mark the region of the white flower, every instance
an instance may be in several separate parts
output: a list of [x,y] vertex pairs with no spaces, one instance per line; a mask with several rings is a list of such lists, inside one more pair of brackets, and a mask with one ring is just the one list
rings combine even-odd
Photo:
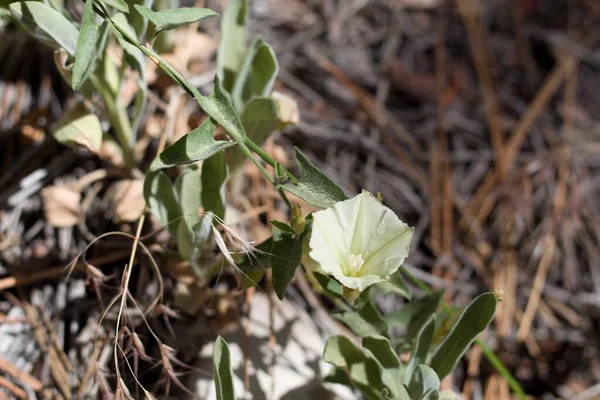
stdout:
[[414,230],[404,223],[387,207],[381,204],[371,193],[365,191],[351,199],[336,203],[333,207],[313,213],[313,223],[310,244],[310,257],[316,261],[323,272],[332,276],[347,288],[362,291],[371,285],[382,281],[398,270],[408,254],[409,247]]

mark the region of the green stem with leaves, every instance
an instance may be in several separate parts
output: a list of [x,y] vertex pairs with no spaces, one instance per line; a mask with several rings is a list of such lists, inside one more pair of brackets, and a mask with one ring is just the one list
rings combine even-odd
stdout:
[[[496,370],[507,382],[518,398],[523,400],[527,398],[526,394],[518,382],[502,362],[496,355],[480,338],[475,339],[475,344],[480,347],[484,355]],[[408,277],[414,284],[428,294],[432,294],[433,290],[426,284],[403,267],[401,272]],[[453,310],[444,302],[442,302],[442,306],[447,313],[452,314]]]

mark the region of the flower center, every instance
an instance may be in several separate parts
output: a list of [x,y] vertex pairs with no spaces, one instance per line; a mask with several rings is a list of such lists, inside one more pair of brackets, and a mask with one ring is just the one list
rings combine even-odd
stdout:
[[362,254],[351,254],[348,258],[349,263],[348,266],[349,271],[349,275],[353,277],[356,277],[360,271],[364,263],[364,260]]

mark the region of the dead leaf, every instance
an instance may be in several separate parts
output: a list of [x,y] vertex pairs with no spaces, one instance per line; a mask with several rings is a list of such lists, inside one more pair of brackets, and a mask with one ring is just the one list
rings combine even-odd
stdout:
[[57,123],[53,133],[54,137],[60,142],[68,146],[74,146],[79,145],[87,148],[95,154],[100,150],[103,134],[99,119],[95,114],[91,113],[83,103],[77,103],[66,111]]
[[295,99],[283,93],[276,91],[274,91],[271,96],[274,101],[276,102],[278,111],[279,127],[277,128],[282,129],[291,125],[297,125],[300,121],[300,113],[298,105]]
[[138,220],[145,210],[145,202],[143,194],[143,179],[124,179],[113,184],[110,189],[109,196],[110,201],[114,214],[114,218],[116,222],[130,222]]
[[125,165],[124,156],[123,150],[115,140],[107,134],[104,134],[102,142],[99,150],[97,154],[100,158],[108,162],[116,167],[122,167]]
[[41,191],[44,208],[45,218],[50,225],[57,228],[64,227],[70,227],[76,225],[80,218],[80,208],[81,194],[77,191],[65,186],[48,186]]

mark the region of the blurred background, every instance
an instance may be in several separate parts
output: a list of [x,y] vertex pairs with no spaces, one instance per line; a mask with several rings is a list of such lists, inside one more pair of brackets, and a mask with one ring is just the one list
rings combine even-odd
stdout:
[[[600,399],[600,119],[600,1],[587,0],[250,0],[250,30],[265,37],[277,53],[281,70],[275,88],[295,98],[299,105],[299,123],[268,140],[265,149],[283,163],[291,164],[296,145],[348,192],[357,194],[362,188],[382,194],[385,203],[416,230],[407,269],[434,288],[444,288],[446,301],[461,305],[485,290],[503,289],[505,299],[484,338],[531,398]],[[134,231],[134,224],[127,223],[127,212],[139,207],[140,199],[127,197],[111,184],[120,175],[106,166],[112,154],[96,155],[57,144],[49,133],[74,95],[54,66],[53,53],[0,14],[0,285],[0,376],[7,361],[28,370],[40,380],[51,380],[49,367],[61,354],[41,346],[30,321],[46,321],[67,350],[90,339],[103,310],[113,293],[130,244],[116,237],[90,249],[88,258],[106,280],[102,286],[90,272],[65,283],[63,267],[100,234],[112,231]],[[169,128],[173,140],[193,129],[203,117],[196,104],[149,63],[149,104],[137,142],[148,162],[161,132]],[[201,88],[211,85],[219,36],[217,20],[170,33],[161,44],[165,58]],[[288,218],[272,192],[256,171],[248,167],[243,198],[235,200],[240,213],[248,213],[247,236],[258,241],[268,236],[267,220]],[[495,371],[478,348],[472,348],[454,376],[455,387],[465,398],[510,399],[508,382]],[[222,326],[236,321],[237,300],[218,295],[211,300],[228,312],[199,316],[206,296],[169,303],[179,316],[172,322],[189,336],[207,334],[188,316]],[[187,279],[173,267],[161,265],[169,294]],[[156,321],[158,331],[167,331],[172,314],[166,308]],[[66,0],[66,8],[79,19],[84,3]],[[81,198],[69,200],[66,183],[83,188]],[[221,10],[224,2],[213,0],[195,4]],[[149,247],[169,241],[159,234],[147,242]],[[382,302],[383,311],[392,311],[397,303]],[[71,368],[86,371],[83,357]],[[157,290],[150,285],[137,288],[142,299],[146,290]],[[58,229],[50,220],[70,221]],[[172,344],[175,354],[186,349]]]

